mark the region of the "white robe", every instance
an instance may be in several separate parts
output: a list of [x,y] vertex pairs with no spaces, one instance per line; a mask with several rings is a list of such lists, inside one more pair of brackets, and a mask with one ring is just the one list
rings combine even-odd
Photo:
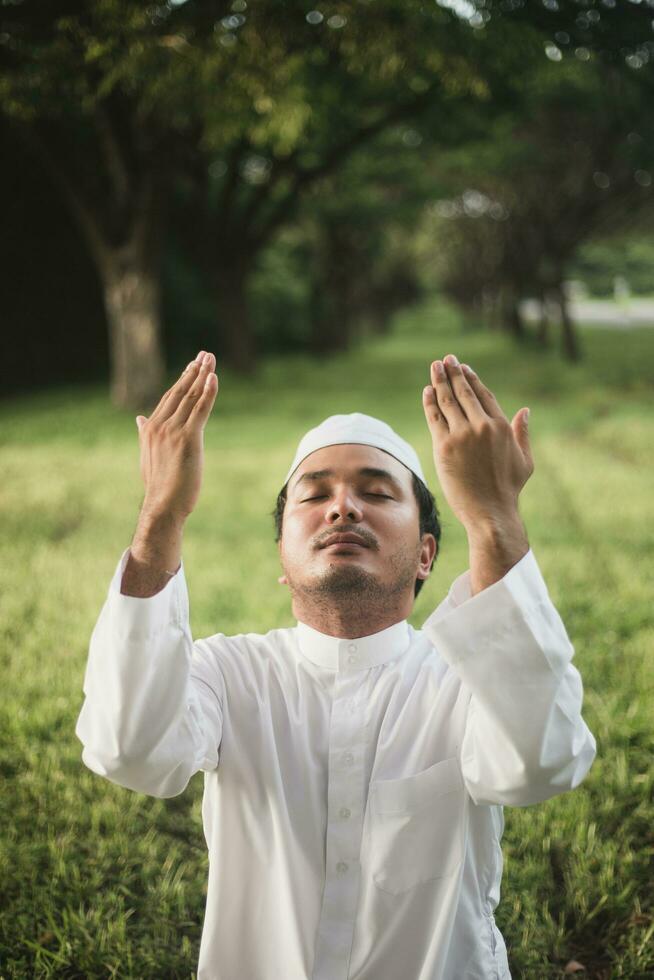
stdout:
[[498,582],[471,597],[469,570],[458,576],[446,597],[418,631],[405,620],[354,641],[325,635],[299,621],[293,628],[192,640],[184,567],[152,598],[136,598],[119,594],[128,548],[119,561],[91,640],[77,735],[83,744],[82,760],[91,770],[128,789],[164,798],[182,793],[195,772],[204,770],[203,827],[209,854],[209,880],[197,980],[504,980],[510,976],[505,943],[494,921],[502,873],[503,805],[533,805],[580,785],[596,755],[596,742],[581,716],[582,680],[571,660],[575,652],[531,550]]

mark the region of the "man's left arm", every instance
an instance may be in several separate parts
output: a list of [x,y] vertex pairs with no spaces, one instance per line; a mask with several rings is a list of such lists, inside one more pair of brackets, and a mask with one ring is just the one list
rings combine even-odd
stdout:
[[571,662],[575,652],[564,625],[550,597],[534,555],[528,544],[518,546],[518,531],[515,527],[506,538],[487,532],[485,548],[478,536],[470,545],[470,569],[456,579],[447,597],[422,627],[432,643],[471,692],[465,731],[460,753],[463,778],[474,803],[524,806],[539,802],[578,786],[587,774],[596,755],[596,741],[581,716],[583,689],[580,673]]
[[423,405],[433,444],[435,466],[446,498],[468,535],[471,568],[455,581],[449,594],[423,625],[424,632],[471,692],[460,756],[464,780],[474,803],[524,806],[542,801],[577,786],[587,774],[596,754],[596,740],[581,717],[583,689],[580,673],[571,662],[575,651],[562,621],[550,597],[519,515],[518,496],[534,469],[527,425],[528,410],[520,409],[510,423],[494,395],[466,365],[461,366],[451,357],[431,364],[432,385],[423,390]]

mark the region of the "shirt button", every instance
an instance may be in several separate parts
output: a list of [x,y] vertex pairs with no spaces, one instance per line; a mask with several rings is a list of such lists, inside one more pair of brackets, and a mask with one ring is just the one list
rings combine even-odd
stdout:
[[354,761],[354,756],[350,753],[346,753],[343,758],[344,758],[344,762],[349,765]]
[[336,864],[336,869],[339,874],[342,873],[346,872],[348,869],[348,864],[345,862],[341,861]]
[[357,648],[356,644],[352,643],[348,645],[348,649],[350,652],[354,652],[358,649]]
[[348,657],[348,661],[350,664],[354,664],[358,662],[358,657],[355,655],[351,655]]
[[342,807],[340,811],[340,816],[344,818],[349,818],[351,814],[351,810],[346,807]]

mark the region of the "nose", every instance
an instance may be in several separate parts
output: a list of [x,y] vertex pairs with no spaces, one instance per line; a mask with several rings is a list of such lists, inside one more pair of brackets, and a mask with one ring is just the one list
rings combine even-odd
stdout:
[[357,503],[356,498],[347,487],[344,487],[335,492],[334,496],[330,502],[326,518],[329,523],[333,523],[339,520],[349,520],[355,522],[361,522],[363,515],[362,511]]

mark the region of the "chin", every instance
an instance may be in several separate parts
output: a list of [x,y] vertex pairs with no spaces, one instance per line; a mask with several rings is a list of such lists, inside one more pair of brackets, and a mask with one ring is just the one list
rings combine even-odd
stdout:
[[350,594],[379,587],[378,579],[374,574],[355,563],[343,562],[331,565],[321,574],[304,583],[305,590],[309,592],[337,594]]

